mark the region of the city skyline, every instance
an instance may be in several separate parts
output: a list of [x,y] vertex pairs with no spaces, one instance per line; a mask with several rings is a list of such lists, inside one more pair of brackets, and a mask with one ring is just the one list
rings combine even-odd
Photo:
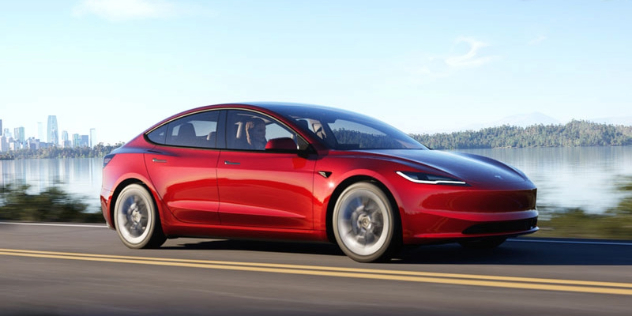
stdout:
[[[61,130],[61,135],[58,134],[59,128],[56,118],[56,115],[48,115],[47,132],[45,139],[42,139],[42,122],[37,122],[37,134],[27,132],[27,130],[24,126],[10,127],[6,124],[6,120],[0,118],[0,137],[5,137],[7,142],[11,139],[15,142],[25,143],[30,140],[36,140],[42,143],[53,144],[58,147],[77,147],[77,144],[84,144],[89,147],[93,147],[99,144],[98,140],[96,138],[96,129],[91,127],[87,133],[74,132],[70,133],[66,130]],[[68,137],[72,134],[72,138]]]

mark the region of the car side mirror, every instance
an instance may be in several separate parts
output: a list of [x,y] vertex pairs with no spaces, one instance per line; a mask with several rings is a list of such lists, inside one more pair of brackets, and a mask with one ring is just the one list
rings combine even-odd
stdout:
[[296,152],[298,149],[296,142],[291,138],[285,137],[283,138],[277,138],[269,140],[266,145],[265,148],[266,151],[285,152]]

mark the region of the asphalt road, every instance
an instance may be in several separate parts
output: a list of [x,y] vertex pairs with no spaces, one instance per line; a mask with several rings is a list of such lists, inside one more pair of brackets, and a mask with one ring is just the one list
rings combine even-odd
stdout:
[[388,264],[359,264],[347,258],[334,245],[278,242],[183,239],[170,240],[159,250],[129,250],[119,241],[116,232],[100,226],[55,226],[0,223],[0,315],[592,315],[632,315],[632,242],[615,242],[526,238],[513,239],[491,251],[464,250],[457,245],[428,246],[410,250]]

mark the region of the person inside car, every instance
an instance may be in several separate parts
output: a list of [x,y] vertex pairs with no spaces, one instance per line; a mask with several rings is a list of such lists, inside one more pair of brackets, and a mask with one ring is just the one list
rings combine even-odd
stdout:
[[264,150],[267,142],[266,135],[266,126],[263,120],[258,118],[254,118],[246,123],[245,127],[246,135],[246,139],[248,144],[251,149],[260,150]]

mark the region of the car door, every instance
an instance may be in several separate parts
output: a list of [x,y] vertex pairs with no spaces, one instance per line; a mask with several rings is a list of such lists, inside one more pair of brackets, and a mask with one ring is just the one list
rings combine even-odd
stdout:
[[221,202],[219,213],[222,226],[243,226],[288,229],[313,229],[313,183],[315,159],[301,157],[296,153],[267,151],[256,144],[256,137],[252,133],[262,121],[265,125],[265,140],[284,138],[292,138],[296,143],[307,144],[292,130],[270,117],[259,113],[243,110],[228,110],[226,122],[226,149],[220,153],[217,169],[219,192]]
[[145,161],[149,175],[154,186],[161,198],[175,217],[182,222],[202,224],[219,224],[218,209],[219,205],[216,166],[220,154],[217,133],[220,122],[220,111],[208,111],[186,116],[175,120],[156,129],[148,134],[148,140],[156,145],[150,152],[145,154]]

